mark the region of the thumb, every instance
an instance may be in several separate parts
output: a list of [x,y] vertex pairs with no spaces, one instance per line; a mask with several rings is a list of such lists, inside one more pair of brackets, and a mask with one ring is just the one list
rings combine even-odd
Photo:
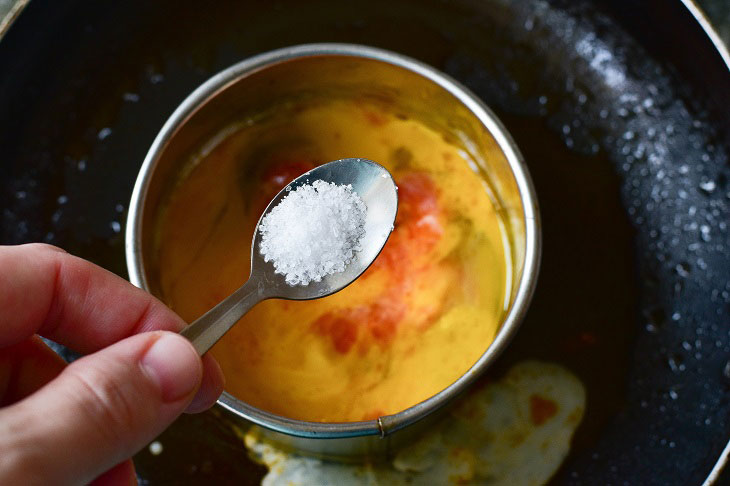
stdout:
[[102,350],[78,360],[70,365],[54,380],[33,395],[0,411],[0,476],[5,484],[52,483],[57,484],[89,482],[100,474],[133,455],[163,430],[186,408],[200,384],[203,372],[201,361],[191,344],[184,338],[172,332],[159,331],[132,336]]

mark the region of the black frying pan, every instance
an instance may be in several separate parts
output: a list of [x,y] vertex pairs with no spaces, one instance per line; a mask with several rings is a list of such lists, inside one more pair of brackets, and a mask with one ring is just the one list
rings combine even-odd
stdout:
[[[0,44],[0,243],[48,241],[125,276],[122,228],[133,182],[145,153],[163,122],[188,93],[217,71],[255,53],[297,43],[331,41],[363,43],[394,50],[427,62],[459,79],[490,104],[509,129],[526,158],[538,192],[544,224],[544,259],[535,299],[523,327],[492,373],[498,375],[519,360],[531,357],[563,363],[582,379],[588,390],[587,413],[574,438],[572,453],[554,479],[555,484],[699,484],[708,476],[730,437],[730,195],[728,157],[730,134],[730,74],[720,55],[681,1],[664,0],[596,2],[491,1],[221,2],[56,2],[33,0]],[[139,474],[150,483],[192,481],[257,484],[263,471],[248,460],[244,448],[216,414],[183,417],[161,437],[166,451],[156,458],[144,450],[136,459]]]

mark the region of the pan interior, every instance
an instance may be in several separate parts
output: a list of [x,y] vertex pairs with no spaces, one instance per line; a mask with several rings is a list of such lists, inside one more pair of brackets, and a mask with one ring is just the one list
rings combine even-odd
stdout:
[[[707,87],[685,85],[670,66],[653,60],[635,39],[600,9],[584,2],[506,1],[444,3],[427,1],[324,2],[279,2],[264,5],[220,1],[201,10],[171,2],[129,2],[113,6],[60,1],[51,6],[32,2],[0,45],[0,70],[14,74],[0,80],[0,145],[4,155],[0,170],[0,242],[49,241],[125,275],[121,226],[138,167],[161,125],[183,98],[210,75],[250,55],[286,45],[326,41],[353,42],[379,46],[423,60],[462,81],[495,110],[519,145],[535,182],[545,227],[542,275],[526,322],[492,373],[498,374],[527,356],[561,363],[578,375],[588,389],[588,406],[571,454],[555,481],[603,484],[631,477],[638,483],[701,483],[730,434],[727,410],[730,397],[727,324],[730,311],[730,258],[727,130],[708,116]],[[223,446],[236,440],[206,415],[183,420],[163,436],[167,454],[153,458],[145,452],[138,457],[138,471],[149,480],[167,477],[184,460],[193,476],[205,468],[256,481],[243,450]]]

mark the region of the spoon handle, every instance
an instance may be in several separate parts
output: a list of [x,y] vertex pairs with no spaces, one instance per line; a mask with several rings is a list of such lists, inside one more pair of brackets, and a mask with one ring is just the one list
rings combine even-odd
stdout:
[[256,304],[265,298],[254,279],[249,279],[246,283],[202,316],[183,329],[180,334],[190,340],[200,356],[206,352],[239,320]]

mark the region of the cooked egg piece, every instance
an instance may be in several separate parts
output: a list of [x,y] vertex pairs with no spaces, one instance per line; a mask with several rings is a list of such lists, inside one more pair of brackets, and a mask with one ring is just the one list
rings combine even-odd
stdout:
[[546,483],[557,470],[569,452],[571,439],[583,416],[585,405],[585,390],[582,384],[571,372],[556,364],[527,360],[516,365],[499,381],[479,385],[447,413],[447,417],[413,444],[402,450],[388,463],[354,465],[326,461],[284,452],[262,439],[258,427],[253,427],[244,435],[244,441],[253,458],[269,468],[262,485],[273,486],[365,484],[369,485],[462,484],[496,486],[538,485]]

